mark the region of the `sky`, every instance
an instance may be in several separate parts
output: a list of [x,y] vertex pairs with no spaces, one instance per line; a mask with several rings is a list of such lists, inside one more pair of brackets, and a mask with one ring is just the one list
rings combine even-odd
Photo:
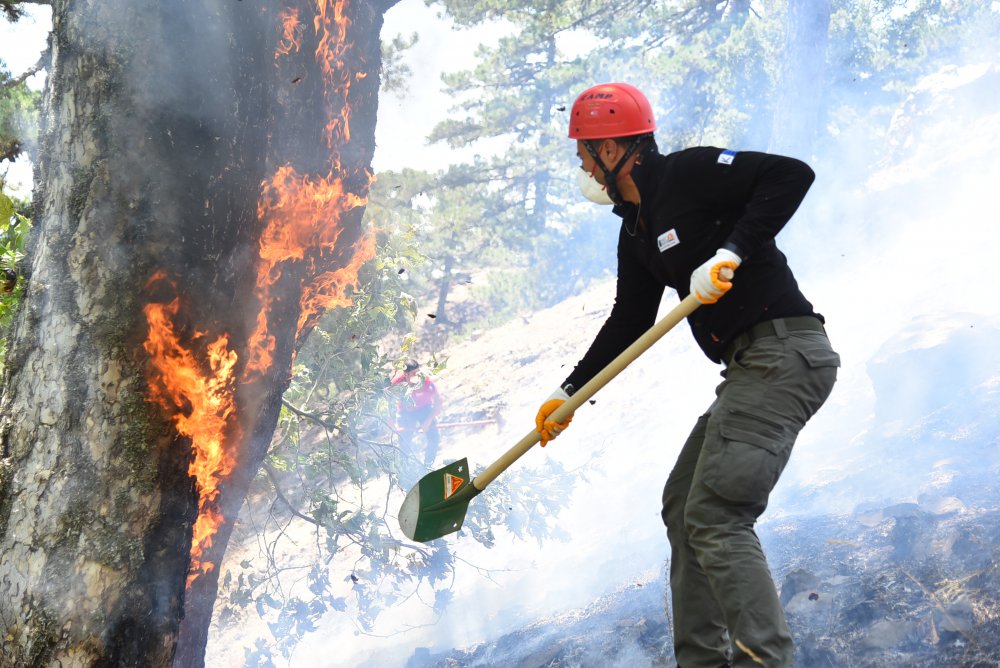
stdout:
[[[45,46],[46,39],[51,26],[51,8],[45,5],[25,5],[25,16],[15,24],[0,19],[0,58],[6,65],[9,72],[15,77],[26,71],[36,63]],[[32,177],[30,160],[20,159],[11,165],[8,161],[0,162],[0,176],[5,176],[10,192],[25,197],[30,194]],[[39,91],[44,84],[44,73],[40,72],[29,78],[28,83],[31,88]]]
[[[0,57],[14,76],[22,73],[36,63],[44,45],[48,33],[51,27],[51,8],[46,5],[25,5],[25,16],[15,24],[0,20]],[[29,81],[36,90],[42,83],[38,75]]]
[[[501,32],[495,27],[455,31],[450,23],[438,16],[438,10],[427,7],[422,0],[403,0],[386,14],[383,35],[387,40],[398,34],[408,37],[415,31],[419,33],[418,43],[408,51],[407,62],[415,74],[412,84],[401,94],[381,93],[376,134],[377,149],[373,161],[373,169],[377,172],[410,166],[424,168],[444,167],[458,156],[465,157],[482,148],[459,152],[442,145],[429,145],[424,139],[453,102],[441,91],[440,74],[457,68],[467,60],[455,56],[463,53],[470,59],[475,48],[481,41],[495,38]],[[0,20],[0,58],[15,77],[37,63],[51,26],[51,9],[44,5],[25,5],[26,16],[14,25]],[[30,194],[31,166],[28,160],[22,159],[11,165],[5,161],[0,167],[0,175],[6,168],[8,184],[15,193],[22,195]],[[44,85],[44,73],[38,73],[27,81],[37,91]]]
[[404,0],[386,12],[382,36],[386,41],[398,34],[408,38],[415,30],[419,35],[418,42],[407,52],[407,62],[414,75],[406,91],[400,94],[380,94],[376,140],[377,148],[373,160],[373,167],[376,172],[408,166],[424,167],[414,160],[415,155],[428,166],[446,165],[454,159],[454,151],[443,144],[428,144],[425,139],[441,116],[451,106],[451,102],[441,90],[440,74],[458,69],[457,65],[467,61],[458,54],[470,56],[481,40],[488,38],[488,31],[482,29],[454,31],[449,22],[438,17],[438,10],[427,7],[421,0]]
[[[821,171],[805,205],[780,241],[809,297],[826,316],[831,337],[844,362],[837,387],[826,406],[805,430],[764,522],[775,522],[792,507],[793,495],[811,488],[815,512],[851,512],[860,501],[910,500],[929,488],[928,472],[886,474],[877,486],[858,474],[872,465],[863,457],[891,427],[877,421],[871,365],[895,352],[929,347],[966,323],[1000,327],[1000,312],[990,272],[1000,252],[992,194],[1000,167],[1000,109],[967,120],[953,108],[925,109],[916,93],[910,117],[941,116],[900,161],[876,174],[856,193],[836,191],[834,173]],[[718,370],[701,357],[685,333],[677,332],[606,391],[598,408],[581,411],[554,453],[567,468],[593,466],[592,474],[557,520],[571,539],[543,546],[509,540],[488,552],[466,537],[452,539],[463,560],[495,570],[490,580],[471,567],[461,568],[455,582],[456,599],[447,615],[437,620],[419,600],[385,613],[372,635],[360,634],[344,614],[325,618],[323,630],[305,641],[295,655],[305,666],[352,666],[383,657],[389,666],[422,645],[438,648],[476,643],[495,633],[589,601],[627,582],[654,578],[667,552],[656,510],[663,474],[690,424],[711,396]],[[450,102],[440,91],[440,72],[469,63],[478,40],[495,37],[489,31],[455,32],[420,0],[403,0],[387,13],[383,37],[419,30],[420,40],[407,56],[415,79],[405,94],[381,96],[374,170],[444,165],[462,155],[442,146],[427,146],[423,139]],[[520,437],[536,406],[561,377],[560,366],[576,362],[571,352],[563,352],[521,378],[495,378],[493,390],[516,384],[507,419],[514,426],[500,435],[464,443],[485,463],[500,453],[507,436]],[[29,7],[33,14],[13,30],[0,22],[0,55],[15,75],[35,62],[47,29],[47,7]],[[980,57],[923,84],[947,100],[949,87],[975,79],[981,67],[998,64],[995,53],[991,60]],[[529,331],[550,333],[551,340],[532,338],[532,345],[555,349],[557,340],[570,336],[558,322],[540,321]],[[838,496],[833,488],[853,477],[870,485],[867,491]],[[958,377],[917,377],[917,386],[949,385]],[[614,528],[615,544],[594,533],[594,526]],[[669,392],[670,402],[652,407],[647,397]],[[457,352],[451,364],[475,364]],[[517,333],[509,333],[496,347],[517,339]],[[606,287],[593,298],[609,299]],[[969,349],[972,361],[983,357]]]

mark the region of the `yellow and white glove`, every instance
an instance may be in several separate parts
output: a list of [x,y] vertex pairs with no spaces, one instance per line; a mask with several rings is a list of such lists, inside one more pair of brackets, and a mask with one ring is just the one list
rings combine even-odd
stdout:
[[537,431],[541,434],[541,446],[545,447],[547,443],[557,437],[562,431],[568,427],[572,419],[572,414],[566,418],[563,422],[559,423],[549,419],[550,415],[569,399],[568,393],[559,387],[541,406],[535,418]]
[[712,258],[700,266],[692,273],[690,285],[690,293],[695,295],[702,304],[713,304],[733,286],[731,282],[720,277],[720,271],[726,268],[734,270],[741,264],[741,258],[733,252],[725,249],[719,249]]

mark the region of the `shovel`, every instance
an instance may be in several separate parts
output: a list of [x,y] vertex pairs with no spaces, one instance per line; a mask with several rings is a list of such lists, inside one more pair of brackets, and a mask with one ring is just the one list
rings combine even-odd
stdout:
[[[459,530],[463,524],[470,500],[484,490],[488,485],[542,438],[534,429],[474,479],[470,481],[467,457],[427,474],[407,493],[398,515],[401,529],[408,538],[420,542],[427,542]],[[701,304],[694,295],[689,295],[574,394],[550,416],[553,421],[560,422],[573,413],[626,367],[693,311]]]

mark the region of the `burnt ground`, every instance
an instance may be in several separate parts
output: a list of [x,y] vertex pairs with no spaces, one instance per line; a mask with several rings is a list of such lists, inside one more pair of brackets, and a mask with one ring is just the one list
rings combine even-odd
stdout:
[[[996,565],[1000,559],[1000,386],[992,376],[998,365],[989,346],[1000,330],[977,323],[935,330],[935,346],[909,346],[890,351],[858,370],[865,358],[854,355],[838,393],[806,434],[771,501],[777,515],[765,517],[759,528],[798,646],[797,666],[882,668],[889,666],[980,668],[1000,666],[1000,574]],[[585,345],[607,312],[613,284],[606,282],[556,307],[533,314],[527,322],[496,328],[449,349],[448,367],[438,380],[446,401],[445,421],[500,419],[499,423],[444,432],[439,464],[467,455],[475,463],[488,463],[522,435],[552,380],[566,374],[564,366]],[[522,628],[458,648],[403,638],[402,660],[373,653],[366,659],[304,659],[301,652],[290,665],[449,667],[480,666],[672,667],[664,580],[623,570],[598,574],[619,584],[617,591],[582,608],[570,607],[550,617],[529,617]],[[595,453],[606,451],[601,467],[623,458],[620,470],[649,469],[655,490],[673,458],[669,451],[715,382],[714,375],[680,331],[658,344],[575,418],[572,430],[557,446],[532,453],[504,476],[512,477],[550,459],[572,469]],[[261,619],[251,613],[217,631],[209,665],[239,665],[250,634],[270,639]],[[561,544],[539,561],[534,577],[541,587],[555,565],[572,551],[587,551],[598,565],[609,548],[580,539],[570,547]],[[648,396],[669,396],[656,420],[633,424],[627,420],[635,387]],[[970,371],[951,383],[927,384],[920,372],[929,368],[957,369],[964,350],[979,351]],[[250,541],[246,551],[227,554],[230,565],[253,557],[257,548]],[[668,442],[658,464],[646,443]],[[488,617],[504,610],[462,608],[466,615]],[[612,476],[591,489],[601,492],[616,480]],[[666,439],[659,431],[675,423],[677,432]],[[676,394],[678,379],[691,402]],[[922,392],[901,394],[899,388],[922,388]],[[617,425],[632,425],[623,437]],[[459,589],[476,588],[465,579]],[[969,342],[967,331],[982,337]]]
[[[761,525],[759,532],[769,557],[798,647],[796,667],[831,667],[994,668],[1000,665],[1000,508],[995,471],[982,471],[982,475],[955,480],[965,499],[945,495],[915,503],[902,503],[841,516],[790,518]],[[662,578],[633,583],[585,608],[567,612],[473,647],[436,654],[418,647],[406,665],[410,668],[446,668],[481,666],[672,666],[669,624],[663,604],[665,584]]]

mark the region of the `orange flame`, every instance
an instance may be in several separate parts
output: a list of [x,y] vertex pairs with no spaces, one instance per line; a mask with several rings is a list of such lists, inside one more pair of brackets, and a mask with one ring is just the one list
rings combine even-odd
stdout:
[[[211,571],[213,564],[202,561],[202,554],[211,544],[222,518],[213,506],[219,492],[218,484],[233,469],[234,461],[225,444],[227,436],[234,436],[234,370],[238,354],[228,349],[229,339],[224,333],[205,347],[207,362],[198,359],[192,351],[203,342],[206,333],[196,332],[188,342],[183,342],[174,325],[180,310],[180,299],[176,297],[168,303],[150,303],[144,308],[149,328],[144,347],[150,358],[150,399],[157,402],[172,419],[178,433],[191,439],[194,456],[187,472],[195,478],[199,499],[199,514],[193,530],[189,582],[199,574]],[[165,279],[164,273],[157,273],[149,284]]]
[[[248,376],[265,373],[273,361],[274,337],[269,332],[267,315],[273,302],[272,287],[281,278],[284,263],[307,260],[314,266],[317,256],[334,249],[343,229],[335,223],[349,210],[366,205],[367,199],[345,190],[341,179],[332,175],[321,178],[300,177],[290,165],[280,167],[270,181],[263,182],[258,208],[259,219],[268,221],[260,240],[256,292],[261,304],[251,342],[246,372]],[[350,264],[333,272],[318,273],[311,268],[303,280],[297,331],[321,308],[348,305],[352,302],[344,294],[344,286],[355,282],[358,268],[374,255],[374,242],[364,239],[355,245],[355,252]],[[336,288],[334,295],[324,298],[323,292],[332,287]],[[328,278],[327,274],[336,274],[336,279]]]
[[368,235],[361,238],[354,246],[352,258],[349,264],[336,270],[321,273],[305,286],[300,301],[300,313],[297,330],[302,331],[306,326],[313,323],[324,310],[353,305],[353,299],[347,295],[347,287],[353,287],[357,282],[357,275],[362,265],[375,256],[375,240],[373,236]]
[[262,183],[257,217],[267,225],[260,241],[256,294],[262,306],[253,332],[245,374],[248,378],[265,373],[273,362],[275,339],[270,333],[267,315],[274,301],[272,289],[281,275],[284,263],[305,261],[311,263],[303,278],[297,332],[312,323],[323,309],[352,304],[344,288],[354,283],[360,266],[374,255],[374,239],[364,238],[355,244],[351,263],[332,272],[315,268],[316,261],[333,253],[342,230],[337,224],[349,210],[366,205],[368,198],[346,190],[343,180],[338,149],[350,140],[350,108],[348,98],[352,76],[348,68],[341,67],[350,45],[346,38],[350,22],[344,14],[346,0],[316,0],[317,13],[312,23],[318,39],[315,55],[321,69],[329,121],[322,134],[330,152],[330,172],[325,176],[299,175],[291,165],[280,166],[272,177]]
[[279,19],[282,25],[282,33],[276,49],[276,58],[280,55],[287,55],[300,50],[303,27],[299,21],[299,13],[297,8],[284,8],[279,13]]
[[319,39],[316,51],[316,58],[320,66],[328,92],[343,95],[337,112],[334,101],[328,98],[328,110],[332,119],[323,132],[328,147],[334,149],[338,139],[350,142],[350,109],[346,101],[350,85],[350,74],[347,68],[338,67],[344,60],[349,43],[346,37],[351,22],[344,14],[345,0],[335,0],[331,13],[328,0],[317,0],[317,15],[314,21],[314,26]]
[[[291,165],[284,165],[262,183],[257,216],[265,226],[260,240],[255,295],[260,305],[248,342],[243,381],[255,379],[273,367],[276,337],[270,330],[270,315],[278,298],[272,291],[286,269],[294,265],[300,278],[297,335],[314,323],[323,309],[352,304],[346,288],[356,282],[359,267],[374,255],[374,239],[364,236],[349,249],[337,247],[345,214],[367,203],[366,193],[373,176],[359,186],[361,194],[346,189],[338,149],[350,140],[350,109],[347,98],[352,80],[364,79],[363,73],[352,74],[343,64],[350,46],[347,40],[349,22],[344,13],[347,0],[316,0],[316,15],[313,24],[318,40],[315,55],[321,70],[328,121],[322,135],[330,154],[327,175],[299,175]],[[224,333],[207,345],[204,331],[185,338],[178,331],[179,298],[166,304],[150,303],[145,309],[149,332],[144,346],[151,359],[149,375],[150,399],[158,403],[171,417],[179,434],[191,438],[194,457],[188,472],[195,478],[199,497],[199,514],[193,530],[188,585],[201,574],[210,573],[215,566],[202,557],[224,519],[216,506],[220,483],[233,471],[238,445],[243,437],[236,422],[234,369],[238,358]],[[300,51],[305,29],[295,8],[279,12],[280,30],[275,59]],[[353,253],[346,267],[327,269],[349,252]],[[161,272],[151,279],[151,284],[166,278]]]

